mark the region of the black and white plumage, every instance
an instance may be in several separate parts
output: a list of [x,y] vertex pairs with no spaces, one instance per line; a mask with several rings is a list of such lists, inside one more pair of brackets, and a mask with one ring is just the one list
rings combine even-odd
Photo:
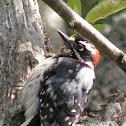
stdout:
[[65,45],[68,50],[65,55],[61,55],[53,57],[46,59],[33,70],[29,79],[25,82],[25,86],[22,92],[22,100],[24,107],[25,105],[25,110],[26,122],[21,125],[22,126],[53,126],[74,126],[78,120],[80,115],[84,109],[87,103],[91,96],[93,87],[95,83],[95,77],[94,68],[97,64],[99,59],[99,55],[98,51],[93,44],[86,39],[79,36],[74,38],[68,37],[65,34],[58,30],[58,31],[60,35],[64,41]]

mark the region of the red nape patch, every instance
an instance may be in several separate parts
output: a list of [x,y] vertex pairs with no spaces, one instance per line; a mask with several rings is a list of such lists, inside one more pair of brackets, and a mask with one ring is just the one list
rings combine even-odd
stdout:
[[96,48],[95,50],[95,54],[93,54],[94,62],[95,68],[97,64],[98,64],[100,56],[99,52]]

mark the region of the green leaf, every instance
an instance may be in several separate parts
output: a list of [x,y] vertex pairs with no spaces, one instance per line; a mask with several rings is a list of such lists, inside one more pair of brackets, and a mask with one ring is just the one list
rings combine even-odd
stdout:
[[74,0],[74,11],[81,16],[81,1],[79,0]]
[[93,25],[94,28],[98,30],[105,28],[104,27],[104,25],[102,24],[97,24]]
[[81,16],[81,0],[68,0],[67,5],[72,8],[75,12]]
[[74,29],[74,34],[69,37],[74,37],[80,34],[75,30]]
[[125,1],[115,0],[104,0],[102,1],[92,8],[87,15],[85,19],[86,20],[90,23],[93,23],[98,20],[103,18],[107,17],[107,16],[117,12],[125,8],[126,6],[126,2]]
[[68,0],[67,3],[68,6],[74,10],[74,0]]
[[69,37],[74,37],[78,35],[79,34],[74,34]]

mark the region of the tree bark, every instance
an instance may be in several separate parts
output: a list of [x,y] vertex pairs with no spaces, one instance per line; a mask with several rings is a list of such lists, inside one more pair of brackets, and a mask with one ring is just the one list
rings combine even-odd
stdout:
[[52,53],[52,49],[46,36],[44,23],[42,22],[38,7],[37,0],[0,0],[0,126],[6,125],[9,126],[18,126],[24,118],[22,117],[22,113],[19,114],[18,113],[16,117],[15,114],[21,110],[21,106],[19,102],[17,97],[23,85],[24,80],[25,80],[32,69],[34,67],[39,63],[39,61],[44,59],[44,55],[45,53],[47,57],[48,56]]

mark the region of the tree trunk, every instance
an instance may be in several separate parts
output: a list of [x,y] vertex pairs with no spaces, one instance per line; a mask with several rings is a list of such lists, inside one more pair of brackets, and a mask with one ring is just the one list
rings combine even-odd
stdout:
[[15,117],[15,114],[21,110],[21,106],[19,102],[17,97],[20,92],[21,88],[23,87],[23,83],[27,76],[35,65],[39,63],[39,61],[44,59],[44,55],[45,53],[47,57],[48,56],[52,53],[52,49],[47,38],[46,39],[45,28],[44,23],[42,22],[38,7],[37,0],[0,0],[0,126],[6,125],[9,126],[18,126],[24,119],[24,117],[22,117],[23,113],[17,114]]

